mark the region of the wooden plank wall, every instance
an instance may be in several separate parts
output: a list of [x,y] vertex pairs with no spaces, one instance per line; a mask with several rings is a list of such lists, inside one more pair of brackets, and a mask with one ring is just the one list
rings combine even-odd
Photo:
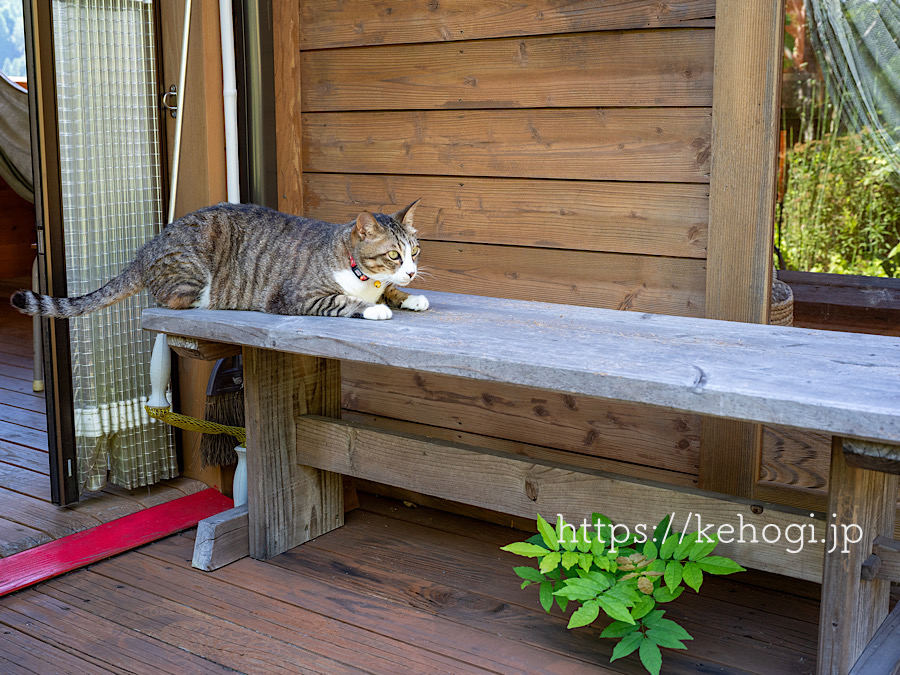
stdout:
[[[466,0],[371,2],[367,0],[301,0],[275,0],[276,100],[279,135],[279,190],[281,209],[333,221],[347,221],[363,210],[391,212],[421,197],[417,215],[427,289],[690,316],[705,316],[715,36],[715,0],[685,0],[663,4],[650,0],[490,3]],[[534,455],[563,451],[558,460],[681,484],[696,484],[700,466],[700,417],[408,371],[345,363],[342,368],[344,416],[387,427]],[[773,431],[766,435],[768,447],[801,447],[807,439]]]

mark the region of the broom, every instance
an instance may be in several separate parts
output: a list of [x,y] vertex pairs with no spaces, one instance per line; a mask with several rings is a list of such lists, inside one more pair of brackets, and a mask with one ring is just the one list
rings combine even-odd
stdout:
[[[244,409],[242,355],[235,355],[217,361],[211,373],[206,394],[206,407],[204,419],[209,422],[240,427],[244,427]],[[201,440],[201,467],[237,464],[238,458],[234,448],[238,443],[235,438],[227,434],[211,434],[203,433]]]

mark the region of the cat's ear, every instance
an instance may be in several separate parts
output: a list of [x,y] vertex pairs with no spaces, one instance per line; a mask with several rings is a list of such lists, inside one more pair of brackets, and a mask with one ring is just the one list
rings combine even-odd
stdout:
[[416,230],[413,224],[414,213],[417,205],[420,200],[418,199],[409,205],[403,209],[402,209],[391,216],[395,221],[399,222],[412,233],[415,234]]
[[363,212],[356,218],[355,232],[358,237],[363,240],[376,235],[383,229],[372,214],[368,212]]

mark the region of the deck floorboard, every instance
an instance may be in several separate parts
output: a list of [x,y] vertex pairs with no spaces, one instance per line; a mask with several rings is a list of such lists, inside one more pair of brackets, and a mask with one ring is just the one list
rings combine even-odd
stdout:
[[[498,550],[500,545],[523,538],[523,532],[424,507],[412,508],[398,501],[361,494],[361,507],[347,514],[347,525],[264,563],[246,558],[209,574],[190,568],[194,531],[171,537],[0,600],[0,627],[15,637],[0,646],[0,669],[72,670],[72,659],[85,659],[83,672],[143,668],[157,672],[236,672],[505,673],[643,673],[636,655],[609,664],[613,642],[598,638],[602,625],[567,631],[566,618],[558,611],[549,616],[540,609],[533,588],[521,590],[511,568],[522,560]],[[738,576],[705,580],[701,594],[687,593],[666,608],[695,637],[686,653],[665,649],[663,673],[814,673],[818,602],[808,597],[761,587],[753,574],[747,583]],[[26,658],[31,640],[35,647],[33,661]]]

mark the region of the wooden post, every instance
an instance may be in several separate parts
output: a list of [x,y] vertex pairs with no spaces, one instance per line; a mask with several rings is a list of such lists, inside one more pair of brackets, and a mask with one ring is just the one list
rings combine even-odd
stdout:
[[313,414],[340,418],[340,361],[244,347],[244,377],[248,458],[248,495],[250,556],[263,561],[344,524],[342,477],[338,474],[299,465],[294,419],[299,415]]
[[897,476],[851,466],[845,460],[842,438],[833,437],[829,488],[828,523],[820,615],[818,660],[817,671],[819,675],[847,675],[887,616],[890,585],[889,581],[878,578],[862,580],[862,566],[872,552],[875,539],[879,536],[892,537],[897,490]]
[[[773,235],[779,129],[783,28],[783,0],[718,0],[716,7],[715,49],[710,188],[710,213],[705,305],[707,318],[756,323],[768,323],[772,277]],[[701,431],[699,487],[751,499],[758,476],[762,433],[760,424],[704,418]]]

